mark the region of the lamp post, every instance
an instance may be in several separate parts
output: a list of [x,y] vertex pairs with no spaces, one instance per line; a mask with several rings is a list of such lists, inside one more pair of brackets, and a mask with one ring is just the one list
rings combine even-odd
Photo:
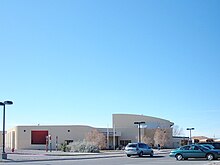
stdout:
[[138,122],[134,122],[134,124],[138,124],[138,129],[139,127],[138,131],[139,129],[138,134],[138,138],[139,136],[138,141],[139,142],[141,142],[141,133],[140,126],[141,124],[145,124],[145,122],[141,121],[136,121]]
[[0,106],[3,106],[3,146],[2,155],[2,159],[7,159],[7,153],[5,153],[5,106],[7,105],[11,105],[14,103],[11,101],[3,101],[5,102],[0,102]]
[[189,141],[189,144],[192,144],[191,133],[191,131],[195,129],[196,128],[189,128],[185,129],[190,131]]

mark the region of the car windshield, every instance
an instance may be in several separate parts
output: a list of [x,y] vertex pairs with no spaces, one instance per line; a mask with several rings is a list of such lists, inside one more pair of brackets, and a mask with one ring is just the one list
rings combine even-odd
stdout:
[[130,147],[135,148],[137,147],[137,144],[130,144],[126,147]]
[[214,149],[214,146],[210,145],[202,145],[202,146],[207,148],[210,149]]
[[208,151],[206,150],[210,150],[210,149],[204,146],[198,146],[200,149]]

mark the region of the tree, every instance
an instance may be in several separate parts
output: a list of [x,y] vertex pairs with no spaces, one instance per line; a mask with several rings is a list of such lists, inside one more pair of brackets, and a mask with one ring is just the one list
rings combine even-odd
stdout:
[[173,129],[173,136],[177,136],[184,135],[183,130],[183,128],[181,128],[177,125],[174,125],[172,129]]
[[95,144],[100,148],[98,149],[102,149],[106,148],[106,138],[102,132],[101,134],[98,130],[94,129],[92,131],[87,134],[85,139],[87,140],[85,141],[91,142]]
[[159,145],[162,147],[166,147],[164,146],[169,145],[171,138],[171,132],[167,129],[163,129],[159,128],[157,129],[156,130],[154,135],[154,139],[155,145],[161,144]]
[[141,137],[142,141],[141,139],[142,142],[147,144],[151,146],[152,148],[154,144],[154,140],[153,137],[148,137],[145,135]]

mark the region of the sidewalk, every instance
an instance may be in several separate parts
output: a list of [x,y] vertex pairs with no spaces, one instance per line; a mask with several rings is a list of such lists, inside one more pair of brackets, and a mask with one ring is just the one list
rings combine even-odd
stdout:
[[69,160],[89,159],[107,158],[114,157],[120,157],[125,156],[124,152],[122,151],[103,151],[99,153],[80,153],[68,152],[56,151],[48,152],[41,150],[16,150],[14,153],[10,152],[9,151],[7,157],[9,158],[6,160],[0,160],[0,165],[1,163],[12,162],[27,162],[42,161]]
[[171,151],[172,150],[174,149],[163,149],[157,150],[159,149],[153,149],[155,155],[156,154],[169,154]]

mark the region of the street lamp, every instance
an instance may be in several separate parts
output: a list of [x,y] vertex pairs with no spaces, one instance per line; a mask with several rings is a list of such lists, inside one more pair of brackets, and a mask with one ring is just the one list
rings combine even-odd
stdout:
[[3,106],[3,148],[2,155],[2,159],[7,159],[7,153],[5,153],[5,106],[7,105],[11,105],[14,103],[11,101],[3,101],[5,102],[0,102],[0,106]]
[[191,135],[191,131],[195,129],[196,128],[188,128],[185,130],[189,130],[190,132],[189,140],[189,144],[193,143],[192,142]]
[[142,121],[138,122],[140,121],[136,122],[134,122],[134,124],[138,124],[139,132],[138,130],[138,135],[139,137],[138,142],[141,142],[141,133],[140,126],[141,124],[145,124],[146,123]]

